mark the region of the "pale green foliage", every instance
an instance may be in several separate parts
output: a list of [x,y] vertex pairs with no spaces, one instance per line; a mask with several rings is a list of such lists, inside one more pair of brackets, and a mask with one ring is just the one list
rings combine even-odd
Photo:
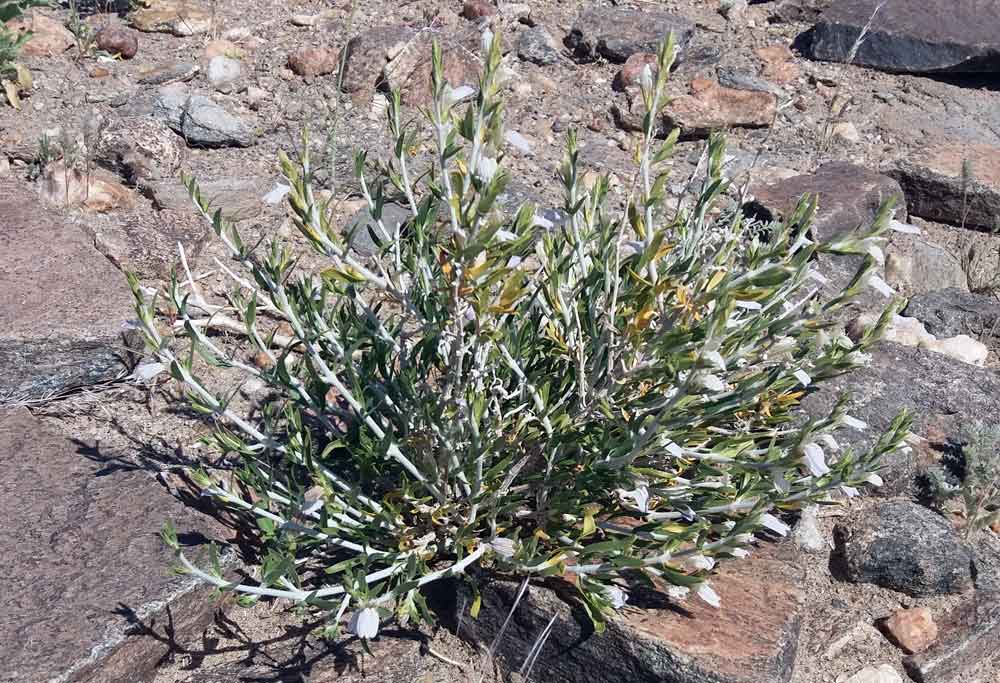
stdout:
[[1000,519],[1000,427],[977,422],[965,426],[963,432],[963,443],[959,452],[944,463],[960,481],[958,485],[948,483],[944,476],[937,475],[932,480],[937,501],[940,505],[951,498],[960,498],[963,505],[966,519],[966,538],[971,538],[977,533]]
[[[849,422],[841,404],[825,419],[795,422],[795,408],[812,385],[856,367],[893,312],[856,344],[824,320],[866,283],[889,211],[872,226],[832,242],[813,243],[805,237],[815,205],[806,200],[784,224],[747,226],[738,210],[716,210],[729,187],[722,175],[723,139],[711,139],[702,193],[680,214],[666,204],[666,165],[676,134],[660,147],[653,134],[674,47],[663,46],[658,79],[643,78],[648,115],[636,188],[624,214],[605,210],[606,177],[588,191],[578,181],[576,137],[569,135],[563,171],[565,224],[547,226],[528,205],[509,216],[496,205],[509,176],[503,167],[499,40],[486,35],[485,70],[475,102],[460,106],[442,77],[440,52],[434,51],[433,101],[428,110],[434,162],[416,183],[409,150],[415,139],[401,124],[399,96],[392,96],[387,118],[396,146],[383,178],[372,180],[364,154],[355,165],[377,229],[380,253],[368,260],[353,255],[314,189],[307,140],[298,159],[281,158],[295,224],[327,265],[321,272],[301,272],[290,249],[279,241],[256,251],[189,183],[191,195],[229,251],[242,279],[229,307],[212,314],[234,317],[256,351],[274,360],[271,369],[261,371],[205,333],[205,303],[192,304],[183,283],[175,282],[168,296],[184,335],[204,360],[266,384],[274,394],[259,415],[241,415],[197,376],[193,357],[157,331],[155,307],[132,281],[151,350],[187,388],[192,405],[218,420],[213,445],[241,460],[240,490],[204,472],[197,474],[205,492],[256,520],[263,549],[256,583],[228,584],[214,569],[200,569],[177,547],[180,567],[222,587],[252,596],[283,597],[333,610],[335,625],[349,604],[379,610],[394,607],[401,620],[426,618],[418,586],[473,566],[519,576],[565,575],[573,581],[599,629],[631,581],[660,579],[680,593],[703,583],[717,558],[740,556],[762,526],[783,532],[777,513],[870,481],[880,455],[898,447],[907,427],[901,416],[870,452],[836,452],[829,434]],[[845,292],[824,302],[817,293],[812,263],[816,254],[865,254],[865,265]],[[390,231],[379,218],[389,192],[412,211],[403,227]],[[292,331],[289,345],[277,349],[269,332],[281,320]],[[369,629],[377,614],[368,610],[362,620]]]

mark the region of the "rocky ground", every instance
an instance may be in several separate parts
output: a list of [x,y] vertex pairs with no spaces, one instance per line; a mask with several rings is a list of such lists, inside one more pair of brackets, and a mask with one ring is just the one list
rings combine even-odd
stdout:
[[[930,511],[919,483],[971,419],[1000,424],[1000,236],[1000,6],[989,0],[787,0],[539,1],[431,0],[151,1],[148,5],[101,2],[33,11],[10,27],[34,32],[21,60],[34,78],[18,109],[0,106],[0,451],[3,455],[5,533],[1,542],[12,606],[0,619],[3,681],[466,681],[514,668],[552,613],[560,615],[535,680],[749,683],[989,683],[1000,679],[993,657],[1000,644],[1000,540],[990,529],[966,543],[956,510]],[[305,126],[343,226],[360,211],[350,155],[358,147],[380,157],[389,147],[383,124],[386,87],[402,87],[407,115],[418,121],[427,86],[426,56],[434,38],[443,44],[451,83],[476,85],[480,33],[487,24],[505,37],[508,166],[515,181],[504,201],[560,206],[555,180],[566,129],[579,129],[586,179],[611,173],[616,201],[632,183],[638,107],[634,82],[650,50],[671,30],[682,45],[662,128],[681,127],[672,193],[683,196],[711,130],[727,130],[729,176],[748,183],[747,212],[781,218],[805,192],[819,193],[816,231],[831,235],[870,221],[882,200],[896,199],[895,223],[882,275],[887,285],[911,300],[868,368],[811,397],[807,408],[819,410],[841,389],[854,392],[852,412],[878,430],[902,407],[914,411],[917,447],[886,465],[884,489],[876,495],[804,512],[789,541],[763,541],[751,561],[725,569],[717,584],[722,610],[656,602],[630,608],[605,637],[587,637],[567,605],[541,586],[519,610],[495,663],[484,663],[472,642],[488,642],[511,597],[506,586],[495,587],[475,625],[459,619],[462,602],[443,596],[442,628],[434,633],[385,632],[366,655],[354,642],[332,646],[314,639],[300,617],[279,604],[245,610],[210,603],[202,590],[167,575],[168,560],[155,535],[165,517],[175,518],[193,546],[212,536],[238,542],[230,528],[199,511],[181,479],[182,468],[210,457],[196,443],[209,426],[185,411],[163,376],[144,377],[128,321],[133,315],[122,270],[135,271],[150,287],[164,281],[181,246],[207,297],[223,293],[222,252],[188,202],[179,174],[197,176],[206,197],[236,219],[248,240],[279,234],[301,248],[286,216],[276,152],[296,150]],[[886,298],[872,291],[845,321],[858,330]],[[847,272],[843,263],[822,264],[834,283]]]

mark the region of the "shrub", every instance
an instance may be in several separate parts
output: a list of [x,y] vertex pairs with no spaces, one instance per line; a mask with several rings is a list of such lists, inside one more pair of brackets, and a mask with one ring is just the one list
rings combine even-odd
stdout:
[[943,461],[944,471],[931,471],[931,481],[935,503],[942,508],[947,501],[957,498],[961,499],[966,520],[965,534],[967,539],[1000,520],[1000,427],[979,422],[974,422],[963,429],[961,447],[949,453]]
[[50,5],[49,0],[0,0],[0,84],[9,103],[16,109],[20,109],[20,92],[30,89],[32,82],[29,71],[17,62],[21,49],[31,36],[30,32],[20,33],[9,29],[5,24],[9,21],[21,17],[26,9],[33,7],[45,7]]
[[[427,110],[434,161],[418,174],[412,133],[401,125],[400,97],[391,96],[387,121],[395,149],[376,182],[364,153],[356,157],[356,169],[381,248],[369,261],[354,255],[330,218],[330,204],[315,193],[307,138],[297,159],[280,157],[296,226],[328,266],[318,272],[301,272],[290,247],[277,240],[258,250],[204,200],[195,181],[186,180],[191,195],[238,267],[231,310],[218,312],[172,279],[167,315],[191,347],[159,332],[157,307],[130,278],[150,349],[186,387],[191,405],[218,422],[210,444],[239,460],[238,485],[201,471],[194,477],[205,493],[257,521],[262,559],[252,582],[231,584],[213,561],[204,569],[185,554],[170,529],[163,535],[176,552],[179,568],[252,602],[261,596],[285,598],[331,611],[334,629],[349,606],[355,608],[351,631],[369,638],[392,606],[401,621],[429,619],[419,587],[473,567],[519,576],[570,576],[599,630],[608,612],[624,603],[629,582],[647,579],[718,603],[706,580],[717,558],[742,557],[756,532],[786,532],[777,514],[871,481],[880,455],[900,446],[908,421],[901,415],[870,452],[837,452],[831,433],[843,425],[864,426],[845,414],[843,401],[824,419],[799,421],[795,408],[814,385],[857,366],[894,312],[892,306],[857,344],[836,330],[827,318],[866,285],[889,213],[885,208],[874,226],[818,244],[805,237],[815,204],[804,200],[789,221],[767,226],[747,224],[736,207],[719,208],[729,185],[722,175],[723,139],[710,139],[706,178],[690,207],[674,212],[666,206],[667,161],[677,135],[657,142],[655,116],[646,116],[635,191],[623,213],[606,210],[607,178],[586,191],[579,180],[577,139],[570,133],[561,172],[565,221],[553,226],[526,204],[509,216],[496,203],[510,177],[504,168],[499,39],[484,35],[485,67],[476,99],[465,107],[443,79],[440,50],[433,49],[432,103]],[[255,417],[240,413],[196,374],[194,356],[265,385],[272,392]],[[846,290],[826,301],[819,299],[815,255],[864,254],[864,264]],[[642,75],[647,111],[659,112],[674,50],[670,40],[659,53],[659,76]],[[393,229],[380,218],[388,198],[399,198],[412,215]],[[208,332],[213,323],[250,341],[232,353]],[[267,370],[245,360],[248,352],[263,356]]]

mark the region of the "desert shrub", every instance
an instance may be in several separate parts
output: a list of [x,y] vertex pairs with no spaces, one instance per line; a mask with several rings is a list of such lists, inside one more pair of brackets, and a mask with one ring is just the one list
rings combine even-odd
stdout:
[[6,22],[21,17],[26,9],[50,6],[49,0],[0,0],[0,84],[9,103],[16,108],[20,107],[20,93],[31,88],[32,81],[28,70],[16,61],[24,45],[31,37],[30,32],[22,32],[13,31],[6,26]]
[[[717,558],[744,557],[756,533],[785,533],[780,513],[872,481],[879,456],[900,446],[907,424],[902,415],[869,452],[838,451],[832,432],[845,425],[862,428],[840,404],[824,418],[802,421],[795,407],[815,385],[860,365],[894,309],[856,344],[826,321],[870,279],[889,209],[873,225],[831,241],[812,242],[806,234],[815,206],[805,200],[787,222],[765,226],[747,224],[736,206],[725,207],[724,139],[711,138],[702,190],[685,209],[666,205],[667,161],[677,135],[657,142],[655,115],[646,116],[634,191],[624,212],[607,210],[608,178],[585,190],[579,178],[577,139],[570,133],[561,172],[565,220],[553,225],[528,205],[507,213],[497,203],[510,177],[504,167],[499,39],[484,36],[484,70],[475,100],[465,105],[443,79],[440,51],[433,50],[432,102],[427,109],[433,163],[417,172],[419,138],[402,125],[399,94],[391,96],[387,124],[395,145],[389,162],[378,167],[359,153],[355,168],[370,211],[378,253],[368,260],[355,255],[331,218],[330,203],[316,195],[307,139],[296,158],[281,157],[294,224],[327,265],[316,273],[303,271],[289,246],[277,239],[261,248],[245,242],[235,227],[206,204],[194,180],[187,181],[192,198],[232,257],[235,288],[227,308],[215,308],[194,295],[192,284],[174,278],[162,308],[131,278],[142,326],[152,351],[186,388],[191,405],[217,421],[211,445],[240,462],[235,483],[204,470],[194,476],[205,493],[256,521],[263,559],[251,581],[231,583],[212,559],[203,567],[186,555],[170,528],[163,535],[175,550],[179,568],[251,601],[269,595],[330,610],[332,629],[351,606],[353,632],[369,638],[392,608],[401,621],[429,618],[419,587],[470,568],[522,576],[565,575],[574,583],[597,626],[626,599],[630,581],[650,580],[679,595],[694,589],[711,604],[718,600],[706,581]],[[197,374],[196,357],[268,387],[260,412],[242,414]],[[844,292],[823,300],[814,264],[817,254],[864,254],[864,264]],[[659,112],[674,48],[670,42],[659,52],[659,77],[644,73],[641,91],[650,112]],[[388,198],[402,202],[411,212],[404,224],[390,229],[380,217]],[[210,330],[213,326],[246,336],[248,342],[232,352]],[[177,337],[162,331],[172,321]]]
[[1000,520],[1000,427],[979,422],[974,422],[965,426],[962,432],[962,442],[959,447],[949,452],[943,460],[944,469],[931,472],[932,491],[935,503],[942,508],[955,498],[960,500],[966,520],[965,534],[967,539]]

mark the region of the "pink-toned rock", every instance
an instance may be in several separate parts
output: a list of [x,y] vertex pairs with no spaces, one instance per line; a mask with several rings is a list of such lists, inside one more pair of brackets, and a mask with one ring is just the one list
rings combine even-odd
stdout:
[[[656,134],[662,138],[675,128],[679,128],[681,139],[694,139],[707,137],[711,132],[735,128],[760,128],[770,126],[776,114],[777,99],[774,94],[762,91],[734,89],[721,86],[716,80],[696,79],[690,83],[690,94],[673,97],[663,111]],[[645,109],[641,98],[630,91],[627,106],[615,105],[612,111],[618,124],[626,130],[641,131]]]
[[472,53],[477,45],[461,43],[458,39],[422,32],[399,49],[392,50],[388,54],[393,55],[383,69],[383,78],[390,89],[400,89],[403,103],[413,106],[427,105],[431,97],[431,58],[433,41],[437,40],[441,46],[444,78],[454,89],[466,84],[475,87],[478,81],[481,65]]
[[112,55],[117,55],[126,60],[133,58],[138,50],[138,38],[135,32],[122,26],[109,25],[99,30],[96,35],[95,40],[98,48]]
[[657,57],[655,54],[642,52],[629,56],[622,68],[616,75],[613,85],[616,90],[625,90],[630,87],[635,87],[639,85],[642,71],[646,65],[649,65],[655,78],[658,71],[657,66]]
[[8,30],[19,33],[31,32],[32,36],[22,48],[22,54],[29,56],[52,56],[60,54],[70,48],[75,42],[73,35],[59,21],[37,12],[31,12],[19,18],[6,22]]
[[87,210],[102,213],[121,208],[131,208],[134,204],[134,198],[131,192],[119,182],[112,174],[100,169],[92,169],[89,174],[77,169],[68,169],[61,161],[48,166],[41,185],[44,198],[50,203],[59,206],[81,206]]
[[771,82],[782,85],[794,82],[798,79],[800,72],[798,65],[794,62],[794,54],[785,44],[776,44],[755,50],[755,54],[764,64],[760,76]]
[[497,14],[497,8],[492,4],[484,0],[467,0],[464,4],[462,12],[463,17],[470,20],[475,20],[492,17]]
[[934,643],[938,635],[938,628],[930,611],[926,608],[898,609],[885,623],[885,630],[890,639],[907,654],[914,654],[924,651]]
[[309,77],[330,74],[337,70],[338,63],[337,55],[334,51],[320,47],[302,47],[288,55],[288,66],[291,71],[300,76]]

